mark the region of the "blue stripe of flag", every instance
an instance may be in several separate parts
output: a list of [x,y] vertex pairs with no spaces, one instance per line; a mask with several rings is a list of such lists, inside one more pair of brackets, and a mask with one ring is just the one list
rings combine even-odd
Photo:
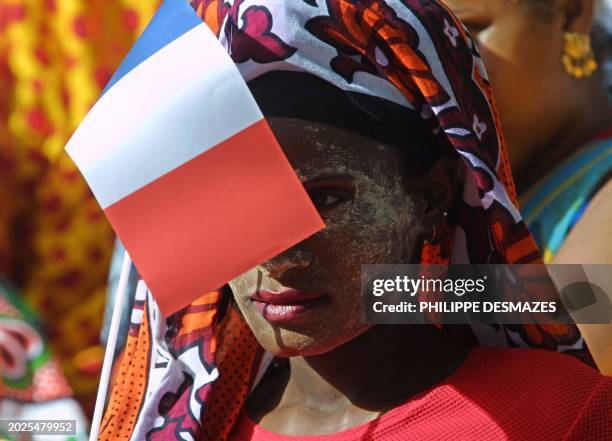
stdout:
[[160,7],[153,18],[129,52],[126,57],[105,88],[103,94],[125,75],[137,66],[162,48],[193,28],[202,23],[201,19],[189,4],[184,0],[165,0]]

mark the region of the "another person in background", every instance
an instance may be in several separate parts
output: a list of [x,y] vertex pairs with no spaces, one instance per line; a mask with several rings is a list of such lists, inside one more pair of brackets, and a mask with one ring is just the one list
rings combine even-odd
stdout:
[[[596,23],[597,12],[608,18],[607,4],[591,0],[443,0],[465,24],[475,39],[488,72],[506,136],[511,161],[521,202],[521,211],[542,251],[546,262],[585,264],[612,263],[612,110],[603,67],[612,47],[611,38],[603,23]],[[580,329],[600,370],[612,375],[612,325],[581,325]]]
[[605,40],[609,42],[601,49],[605,56],[602,60],[601,67],[609,94],[609,95],[612,100],[612,0],[601,0],[600,6],[596,15],[596,25],[600,28]]

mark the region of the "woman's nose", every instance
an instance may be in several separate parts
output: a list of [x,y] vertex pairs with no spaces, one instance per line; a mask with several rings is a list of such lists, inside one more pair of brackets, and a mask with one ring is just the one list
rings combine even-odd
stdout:
[[286,274],[288,271],[307,267],[312,261],[312,255],[308,250],[301,248],[293,247],[265,262],[262,266],[269,271],[269,276],[273,278],[279,278]]

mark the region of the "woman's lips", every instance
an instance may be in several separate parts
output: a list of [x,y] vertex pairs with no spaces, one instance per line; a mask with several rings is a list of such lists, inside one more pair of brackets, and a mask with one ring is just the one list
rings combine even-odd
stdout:
[[293,289],[283,289],[279,291],[263,290],[258,291],[250,297],[257,308],[266,320],[273,323],[279,323],[294,320],[319,306],[325,299],[324,294],[314,293],[306,293]]

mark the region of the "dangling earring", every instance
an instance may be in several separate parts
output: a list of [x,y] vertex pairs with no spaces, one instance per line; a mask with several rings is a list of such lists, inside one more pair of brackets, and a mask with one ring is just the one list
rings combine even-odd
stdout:
[[590,37],[587,33],[569,32],[563,33],[564,45],[564,52],[562,56],[562,60],[566,73],[571,76],[578,79],[591,77],[598,67],[591,45]]

